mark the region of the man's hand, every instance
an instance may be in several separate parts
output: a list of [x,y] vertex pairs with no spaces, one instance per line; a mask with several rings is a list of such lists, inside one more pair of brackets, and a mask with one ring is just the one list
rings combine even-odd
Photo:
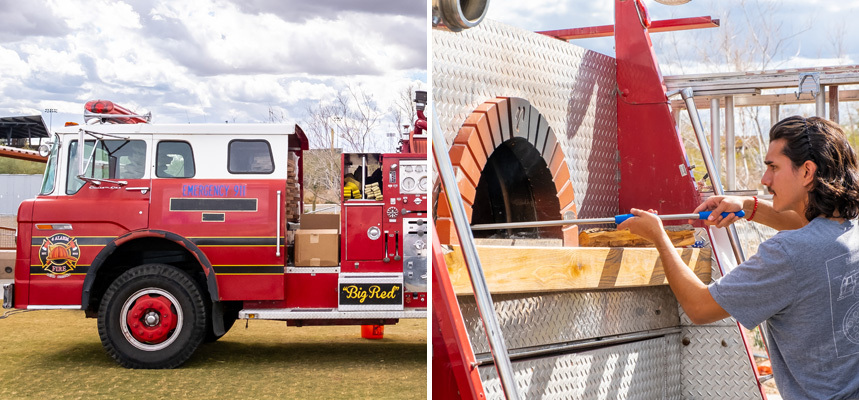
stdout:
[[731,214],[726,217],[721,217],[723,212],[734,213],[743,210],[745,198],[737,196],[711,196],[696,208],[693,212],[711,211],[711,215],[704,223],[708,225],[714,225],[720,228],[727,227],[741,218]]
[[713,322],[730,316],[713,298],[707,286],[687,267],[670,241],[663,228],[661,220],[655,215],[655,211],[646,212],[642,210],[633,208],[630,213],[635,216],[618,225],[618,229],[628,229],[633,233],[653,242],[660,256],[665,274],[671,288],[687,315],[696,324],[704,324]]
[[652,209],[648,211],[632,208],[630,213],[636,216],[630,218],[618,225],[617,230],[629,229],[631,233],[635,234],[655,243],[664,238],[668,240],[663,227],[662,221],[655,215],[656,211]]

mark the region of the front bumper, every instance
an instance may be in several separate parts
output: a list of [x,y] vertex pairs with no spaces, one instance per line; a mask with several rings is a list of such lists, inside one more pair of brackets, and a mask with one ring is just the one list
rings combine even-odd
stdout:
[[14,308],[14,283],[3,284],[3,308],[8,309]]

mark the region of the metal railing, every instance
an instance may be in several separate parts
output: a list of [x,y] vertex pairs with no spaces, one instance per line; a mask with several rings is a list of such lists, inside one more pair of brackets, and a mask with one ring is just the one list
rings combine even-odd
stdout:
[[438,123],[438,118],[434,108],[433,115],[432,143],[434,156],[456,231],[459,239],[464,260],[468,271],[477,305],[478,313],[483,323],[493,360],[504,392],[507,399],[519,399],[509,353],[505,343],[485,277],[474,243],[474,238],[456,181],[454,169],[446,148],[446,143]]

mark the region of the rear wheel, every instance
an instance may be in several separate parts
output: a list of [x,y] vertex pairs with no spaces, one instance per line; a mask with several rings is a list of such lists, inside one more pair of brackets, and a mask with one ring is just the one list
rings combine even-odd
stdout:
[[193,353],[202,341],[206,326],[206,307],[197,286],[186,273],[169,265],[157,264],[146,264],[125,272],[110,285],[103,298],[99,309],[98,330],[104,348],[117,362],[128,368],[174,368],[185,362]]

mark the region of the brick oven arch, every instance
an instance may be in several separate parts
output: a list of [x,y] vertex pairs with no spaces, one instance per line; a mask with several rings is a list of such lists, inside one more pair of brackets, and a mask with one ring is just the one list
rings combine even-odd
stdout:
[[[512,97],[499,97],[481,104],[468,116],[457,134],[449,151],[450,158],[456,172],[456,179],[469,221],[473,222],[475,200],[482,208],[481,200],[486,194],[478,194],[478,187],[484,190],[487,178],[481,178],[485,168],[493,169],[493,163],[506,162],[513,157],[519,157],[519,163],[526,162],[525,170],[537,172],[529,173],[529,180],[545,184],[550,178],[555,187],[532,188],[542,192],[551,191],[555,198],[535,201],[534,209],[540,208],[534,217],[540,220],[575,218],[576,213],[574,189],[570,180],[570,173],[563,152],[552,128],[536,107],[532,106],[528,100]],[[436,214],[436,229],[442,244],[458,243],[449,208],[442,192],[439,198]],[[562,237],[565,246],[578,246],[578,226],[568,226],[561,229],[540,229],[540,236]],[[541,178],[534,178],[538,174]]]

